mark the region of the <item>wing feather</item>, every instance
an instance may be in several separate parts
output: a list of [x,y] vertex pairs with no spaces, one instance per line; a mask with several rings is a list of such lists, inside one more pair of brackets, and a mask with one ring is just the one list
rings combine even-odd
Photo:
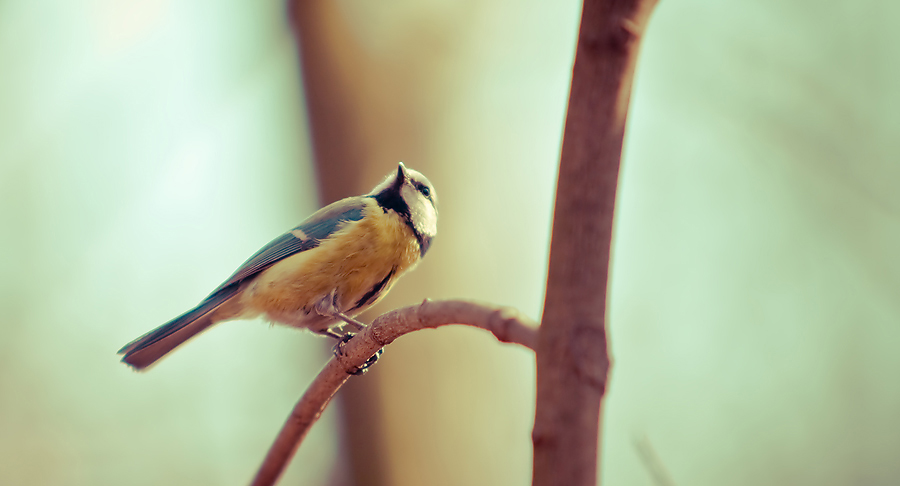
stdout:
[[231,277],[210,294],[209,299],[225,288],[243,281],[248,278],[257,274],[277,262],[292,255],[315,248],[325,239],[351,221],[357,221],[363,218],[365,208],[368,202],[365,197],[351,197],[336,202],[319,210],[291,231],[276,238],[262,248],[239,267]]

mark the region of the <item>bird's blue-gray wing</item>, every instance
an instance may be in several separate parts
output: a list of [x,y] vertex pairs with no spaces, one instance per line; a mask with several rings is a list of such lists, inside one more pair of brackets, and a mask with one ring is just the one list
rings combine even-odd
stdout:
[[210,295],[208,299],[214,296],[222,290],[257,274],[277,262],[289,256],[315,248],[325,239],[338,230],[348,222],[362,220],[367,201],[364,197],[351,197],[334,203],[321,209],[291,231],[276,238],[261,249],[240,266],[236,272],[214,291]]
[[366,205],[370,201],[362,197],[355,197],[339,201],[322,209],[311,216],[292,231],[277,238],[261,249],[248,260],[225,282],[197,306],[156,329],[131,342],[120,350],[118,354],[124,354],[123,361],[139,369],[145,368],[188,339],[215,323],[203,318],[238,292],[242,281],[257,274],[277,262],[291,255],[314,248],[348,222],[362,220]]

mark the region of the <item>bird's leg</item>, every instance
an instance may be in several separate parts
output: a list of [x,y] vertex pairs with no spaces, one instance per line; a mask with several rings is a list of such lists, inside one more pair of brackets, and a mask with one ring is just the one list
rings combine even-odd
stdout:
[[366,324],[346,314],[339,309],[337,301],[336,289],[329,294],[330,295],[324,297],[315,304],[314,309],[315,312],[320,315],[339,319],[353,327],[356,331],[360,331],[366,327]]
[[[333,317],[338,319],[353,327],[358,331],[362,331],[367,325],[343,312],[338,309],[337,301],[336,288],[331,294],[321,299],[314,307],[315,312],[323,316]],[[343,347],[356,333],[351,332],[341,333],[330,327],[319,332],[321,334],[338,339],[338,343],[333,347],[333,352],[336,357],[344,356]],[[349,373],[355,375],[360,375],[366,372],[369,367],[376,362],[383,352],[383,349],[380,349],[362,365]]]
[[366,327],[366,325],[360,321],[340,311],[337,302],[336,290],[331,293],[331,310],[334,315],[353,327],[358,331],[360,331]]
[[337,307],[337,294],[336,296],[337,289],[334,289],[330,294],[321,298],[313,307],[314,312],[321,316],[330,317],[334,317],[339,311]]
[[336,312],[334,315],[346,323],[350,325],[356,329],[356,331],[362,331],[366,326],[366,324],[342,312]]
[[340,341],[345,336],[330,328],[326,328],[320,331],[317,331],[318,334],[336,339],[336,340]]

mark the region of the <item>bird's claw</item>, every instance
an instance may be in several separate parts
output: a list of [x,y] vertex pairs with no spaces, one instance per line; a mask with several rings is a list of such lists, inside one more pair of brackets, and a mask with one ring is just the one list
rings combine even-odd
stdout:
[[[383,352],[383,348],[381,348],[360,366],[351,371],[348,371],[348,374],[355,375],[361,375],[367,372],[370,367],[375,364]],[[334,356],[338,358],[344,356],[343,348],[346,343],[350,341],[356,334],[351,332],[348,332],[342,336],[336,345],[334,346],[333,351]]]

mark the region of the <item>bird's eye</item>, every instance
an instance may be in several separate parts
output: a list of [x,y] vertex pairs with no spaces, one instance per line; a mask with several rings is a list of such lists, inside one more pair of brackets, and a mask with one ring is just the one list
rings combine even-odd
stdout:
[[429,197],[431,192],[429,188],[428,187],[424,185],[420,185],[418,189],[425,197]]

